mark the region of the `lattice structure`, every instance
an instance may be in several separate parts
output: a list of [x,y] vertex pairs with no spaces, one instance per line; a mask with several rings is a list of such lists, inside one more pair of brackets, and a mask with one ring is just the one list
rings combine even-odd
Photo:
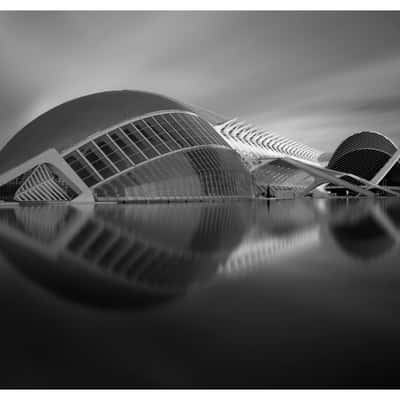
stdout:
[[50,166],[46,164],[42,164],[37,166],[21,185],[15,194],[14,199],[18,201],[70,201],[77,195],[71,188],[67,187],[66,183],[61,181],[59,176],[55,174]]
[[291,139],[281,137],[269,133],[262,129],[257,128],[244,122],[234,119],[224,123],[215,127],[226,141],[234,148],[238,151],[253,164],[256,164],[258,160],[283,157],[288,156],[314,163],[319,164],[318,159],[323,153],[306,145],[297,142]]
[[[329,161],[328,168],[344,172],[348,172],[369,180],[373,179],[374,177],[397,150],[399,148],[388,138],[380,133],[364,131],[353,135],[349,137],[340,144]],[[399,166],[397,165],[393,166],[394,177],[398,176]],[[389,175],[389,184],[391,180]]]
[[214,144],[226,146],[225,142],[212,127],[211,125],[193,113],[185,112],[161,112],[141,119],[137,119],[129,123],[125,123],[118,127],[90,139],[75,147],[64,156],[65,160],[89,187],[93,187],[108,179],[145,162],[175,151],[196,146],[214,145]]

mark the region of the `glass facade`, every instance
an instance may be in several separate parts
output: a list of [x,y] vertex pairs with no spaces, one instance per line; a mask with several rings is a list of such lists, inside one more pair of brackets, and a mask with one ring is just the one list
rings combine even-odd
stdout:
[[74,151],[64,158],[66,161],[82,180],[90,187],[99,182],[100,182],[101,178],[91,169],[83,159],[81,155],[76,151]]
[[256,196],[265,197],[271,197],[292,198],[297,193],[301,192],[314,181],[314,178],[305,172],[280,160],[274,160],[266,164],[264,164],[255,171],[253,176],[256,187]]
[[280,185],[292,187],[293,186],[299,186],[306,187],[312,182],[314,178],[305,172],[299,169],[289,165],[279,160],[275,160],[258,168],[254,175],[257,184],[270,185]]
[[94,194],[96,200],[134,200],[167,199],[215,197],[252,197],[252,182],[250,174],[244,167],[238,154],[229,149],[206,147],[189,149],[185,151],[173,153],[128,171],[95,187]]
[[[120,126],[115,126],[109,130],[89,136],[86,140],[65,151],[62,156],[71,168],[91,190],[96,201],[116,201],[192,199],[199,199],[217,197],[253,197],[252,177],[239,156],[210,124],[195,114],[187,111],[162,111],[128,122],[124,121]],[[23,186],[15,180],[13,187],[4,188],[15,200],[22,201],[72,200],[80,194],[76,192],[50,167],[37,170],[30,180],[25,182]]]
[[217,144],[226,146],[226,142],[219,135],[207,122],[194,114],[181,112],[170,112],[147,117],[131,123],[127,123],[100,136],[67,153],[64,158],[71,167],[89,187],[96,185],[102,181],[127,169],[149,160],[180,149],[203,145]]

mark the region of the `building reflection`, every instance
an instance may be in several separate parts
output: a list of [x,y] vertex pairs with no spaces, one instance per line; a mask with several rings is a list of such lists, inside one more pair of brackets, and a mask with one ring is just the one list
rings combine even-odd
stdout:
[[244,201],[223,203],[153,204],[131,205],[99,205],[87,207],[61,206],[24,206],[0,209],[0,221],[1,249],[15,267],[31,279],[60,294],[101,303],[132,299],[137,304],[154,300],[167,299],[206,285],[218,277],[240,270],[244,272],[251,270],[255,264],[265,263],[316,240],[315,227],[316,220],[313,208],[299,201],[296,212],[290,212],[289,203],[281,202],[270,203]]
[[307,250],[321,249],[323,243],[333,238],[339,250],[356,259],[364,260],[390,254],[398,248],[400,240],[400,203],[387,200],[380,202],[322,200],[318,202],[312,200],[257,202],[246,201],[205,203],[73,206],[69,205],[21,206],[0,209],[0,249],[15,268],[32,281],[60,296],[81,302],[99,305],[145,305],[171,299],[195,289],[202,288],[218,280],[239,276],[261,269],[278,268],[285,262],[298,264],[300,257],[303,264],[307,262]]
[[267,209],[262,202],[255,212],[254,222],[241,242],[232,252],[226,261],[219,266],[219,274],[226,277],[236,277],[257,270],[274,266],[279,267],[281,262],[286,261],[295,256],[302,253],[319,244],[320,236],[317,214],[313,202],[300,200],[295,202],[289,201],[269,201]]
[[334,239],[340,249],[350,257],[363,261],[374,260],[391,254],[399,250],[400,238],[400,203],[394,199],[385,199],[380,201],[352,200],[350,202],[336,201],[331,201],[327,203],[329,206],[329,211],[327,215],[329,220],[329,233]]
[[238,202],[227,206],[220,204],[154,205],[116,206],[102,206],[77,208],[70,206],[40,206],[18,207],[0,210],[0,221],[1,249],[11,262],[26,275],[58,292],[76,297],[89,296],[98,301],[128,300],[132,299],[148,301],[173,297],[195,287],[204,285],[214,277],[219,263],[224,261],[246,232],[248,219],[246,204]]

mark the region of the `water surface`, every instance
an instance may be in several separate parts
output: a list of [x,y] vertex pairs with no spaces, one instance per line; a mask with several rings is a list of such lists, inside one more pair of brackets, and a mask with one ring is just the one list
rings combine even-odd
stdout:
[[400,251],[400,202],[393,200],[307,200],[217,202],[213,203],[62,206],[61,205],[0,207],[0,305],[3,317],[0,338],[0,387],[340,387],[398,387],[400,325],[398,321],[400,277],[398,262]]

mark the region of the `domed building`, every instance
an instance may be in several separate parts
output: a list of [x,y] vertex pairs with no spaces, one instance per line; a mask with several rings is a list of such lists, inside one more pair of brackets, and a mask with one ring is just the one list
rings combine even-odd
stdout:
[[[393,155],[399,148],[388,138],[381,133],[364,131],[353,135],[349,137],[340,144],[332,156],[328,164],[328,168],[340,171],[348,172],[369,180],[373,178],[384,165]],[[396,175],[393,170],[391,176]]]
[[392,140],[380,133],[376,132],[363,131],[352,135],[343,141],[337,148],[330,159],[327,167],[330,169],[354,175],[372,183],[381,185],[384,187],[400,187],[400,165],[398,161],[399,148]]
[[2,149],[0,155],[0,198],[4,200],[25,201],[122,201],[198,199],[219,197],[234,198],[245,198],[254,197],[251,176],[238,154],[216,131],[211,124],[186,105],[164,96],[146,92],[125,90],[98,93],[78,98],[60,105],[41,115],[18,132]]

